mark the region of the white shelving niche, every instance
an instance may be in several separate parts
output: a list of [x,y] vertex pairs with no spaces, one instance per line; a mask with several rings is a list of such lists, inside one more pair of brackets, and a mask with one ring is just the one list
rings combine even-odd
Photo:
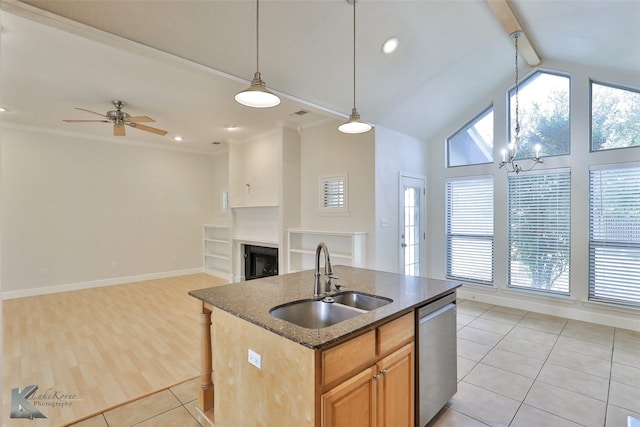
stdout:
[[[288,229],[288,247],[287,264],[288,272],[295,272],[315,268],[315,254],[318,243],[324,242],[328,248],[331,258],[332,265],[344,265],[358,267],[364,267],[366,262],[366,232],[335,232],[299,229]],[[320,264],[324,266],[324,261]]]
[[208,274],[230,281],[232,280],[231,245],[230,234],[230,227],[221,225],[204,225],[204,271]]

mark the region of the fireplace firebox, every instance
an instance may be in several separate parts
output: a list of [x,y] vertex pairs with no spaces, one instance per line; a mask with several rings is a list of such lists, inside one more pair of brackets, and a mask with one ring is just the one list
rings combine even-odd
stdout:
[[277,248],[248,245],[244,245],[244,258],[245,280],[257,279],[258,278],[278,275],[278,250]]

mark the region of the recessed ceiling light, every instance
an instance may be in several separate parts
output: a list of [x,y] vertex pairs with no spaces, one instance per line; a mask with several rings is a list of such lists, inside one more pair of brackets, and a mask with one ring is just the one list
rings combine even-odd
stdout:
[[8,110],[4,108],[0,107],[0,112],[7,112]]
[[391,37],[384,42],[382,46],[382,52],[386,54],[390,54],[394,52],[397,48],[399,44],[399,39],[395,37]]
[[183,141],[183,138],[180,136],[176,136],[172,139],[174,139],[174,141],[179,142]]
[[228,131],[233,131],[238,129],[238,127],[233,125],[225,125],[224,128]]

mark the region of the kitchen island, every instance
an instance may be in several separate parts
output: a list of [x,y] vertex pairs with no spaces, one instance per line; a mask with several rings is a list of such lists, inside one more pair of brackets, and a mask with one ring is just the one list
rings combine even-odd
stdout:
[[[201,326],[202,375],[198,407],[218,427],[244,425],[313,426],[328,425],[326,409],[331,407],[330,398],[361,376],[369,382],[369,375],[378,381],[381,371],[388,372],[379,364],[398,359],[401,349],[409,374],[413,376],[413,346],[416,308],[454,292],[459,285],[455,282],[408,276],[353,267],[335,266],[334,272],[338,279],[333,281],[341,286],[341,292],[358,292],[393,300],[386,305],[324,328],[309,330],[269,314],[272,308],[295,301],[314,298],[314,274],[312,270],[193,291],[188,294],[202,301]],[[413,411],[413,380],[405,373],[403,379],[411,389],[407,391],[411,405],[407,411]],[[368,407],[361,409],[372,417],[381,416],[379,403],[372,402],[374,409]],[[368,399],[372,393],[370,385],[363,389]],[[335,407],[334,415],[341,412]]]

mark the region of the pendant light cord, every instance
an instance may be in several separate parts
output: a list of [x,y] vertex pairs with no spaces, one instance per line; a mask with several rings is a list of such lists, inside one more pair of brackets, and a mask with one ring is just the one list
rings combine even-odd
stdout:
[[256,0],[256,71],[259,72],[259,0]]
[[356,105],[356,0],[352,0],[353,2],[353,108],[355,111]]

